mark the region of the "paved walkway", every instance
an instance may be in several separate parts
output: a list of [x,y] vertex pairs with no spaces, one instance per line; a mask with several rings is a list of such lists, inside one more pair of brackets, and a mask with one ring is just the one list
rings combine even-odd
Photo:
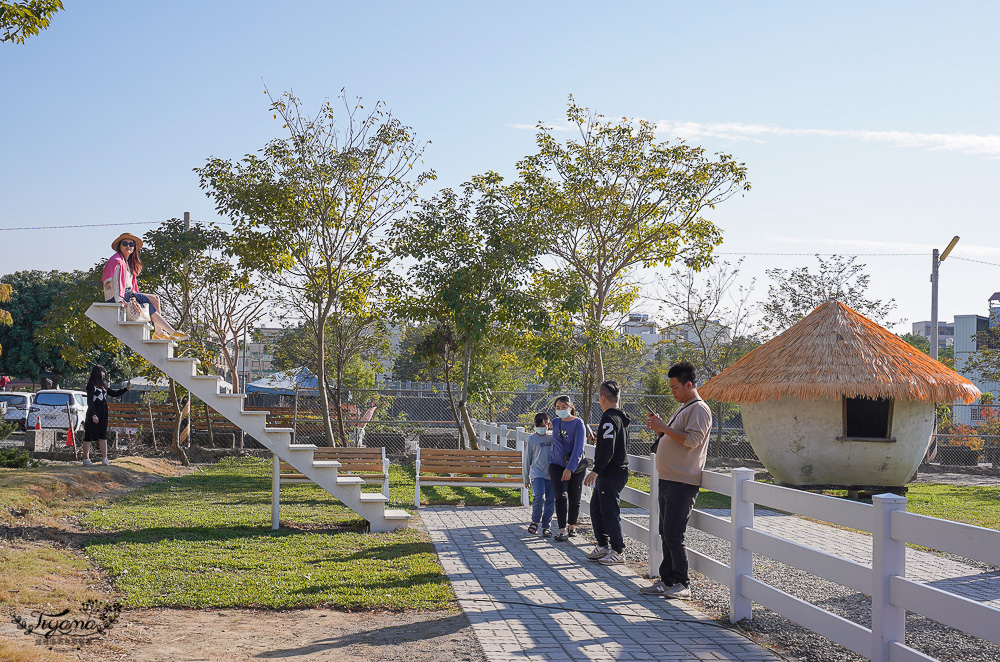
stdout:
[[527,534],[524,526],[530,515],[527,508],[429,507],[420,511],[444,568],[490,662],[540,660],[732,660],[760,662],[778,659],[746,638],[719,626],[685,602],[638,594],[638,588],[648,583],[625,565],[607,567],[585,560],[586,540],[562,544]]

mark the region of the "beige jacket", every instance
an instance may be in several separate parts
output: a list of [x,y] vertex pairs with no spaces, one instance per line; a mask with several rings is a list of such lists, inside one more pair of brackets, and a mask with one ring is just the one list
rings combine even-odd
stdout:
[[705,465],[708,448],[708,440],[712,425],[712,413],[704,401],[688,403],[669,420],[667,425],[672,430],[685,434],[686,438],[682,445],[665,434],[660,436],[655,459],[660,480],[666,480],[694,485],[701,485],[701,474]]

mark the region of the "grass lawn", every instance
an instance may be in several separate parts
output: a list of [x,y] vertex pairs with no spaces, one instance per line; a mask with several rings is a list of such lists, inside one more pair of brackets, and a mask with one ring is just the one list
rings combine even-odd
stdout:
[[[282,608],[322,605],[345,609],[435,609],[450,605],[454,596],[427,538],[415,528],[384,534],[363,533],[363,520],[328,494],[313,485],[292,485],[282,488],[281,531],[270,530],[271,462],[252,458],[225,459],[196,473],[142,488],[89,514],[84,521],[90,527],[109,532],[86,542],[86,553],[110,576],[127,606],[171,606],[216,607],[255,606]],[[477,488],[427,488],[423,495],[429,503],[465,503],[469,505],[515,505],[520,502],[516,490],[481,490]],[[413,507],[413,469],[391,467],[390,507]]]

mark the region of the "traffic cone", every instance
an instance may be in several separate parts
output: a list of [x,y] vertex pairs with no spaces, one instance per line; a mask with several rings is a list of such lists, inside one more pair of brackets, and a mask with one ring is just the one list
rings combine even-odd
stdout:
[[41,430],[42,429],[40,423],[40,417],[36,417],[36,427],[33,429],[37,430]]
[[66,442],[66,447],[74,447],[73,436],[73,432],[72,423],[71,421],[68,427]]

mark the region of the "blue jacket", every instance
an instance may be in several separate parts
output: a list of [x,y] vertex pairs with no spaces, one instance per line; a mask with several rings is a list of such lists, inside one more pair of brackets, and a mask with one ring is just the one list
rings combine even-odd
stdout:
[[524,481],[529,482],[536,478],[549,478],[549,461],[553,437],[549,435],[541,435],[534,433],[527,438],[525,453],[527,459],[523,468]]
[[[578,417],[569,422],[557,418],[552,421],[553,442],[549,460],[551,464],[556,464],[574,472],[577,468],[583,455],[586,436],[583,421]],[[567,453],[571,454],[567,463],[564,459]]]

